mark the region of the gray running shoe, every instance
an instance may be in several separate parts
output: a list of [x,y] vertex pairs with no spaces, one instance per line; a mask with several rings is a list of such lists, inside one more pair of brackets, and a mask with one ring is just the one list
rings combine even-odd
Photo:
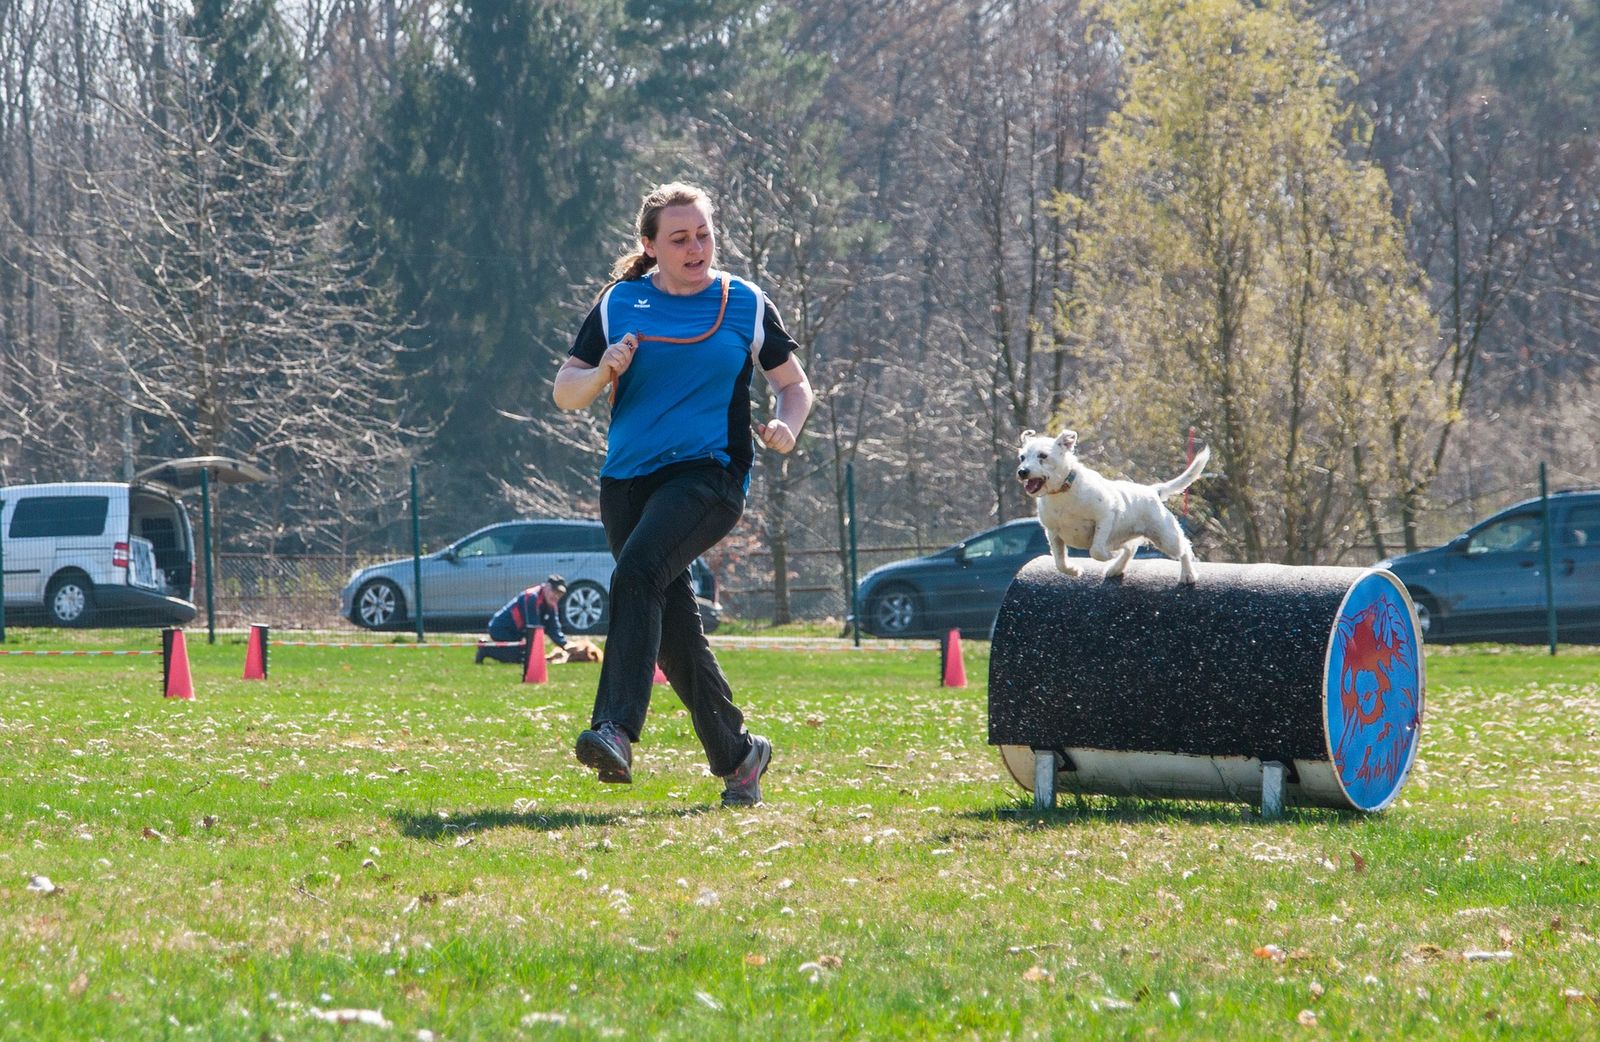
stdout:
[[604,721],[596,729],[583,731],[577,739],[575,751],[577,759],[583,764],[596,770],[600,782],[626,784],[631,783],[631,746],[627,734],[616,724]]
[[750,751],[737,769],[725,778],[725,789],[721,798],[722,806],[739,807],[755,806],[761,803],[760,779],[769,767],[773,752],[771,742],[764,737],[752,735]]

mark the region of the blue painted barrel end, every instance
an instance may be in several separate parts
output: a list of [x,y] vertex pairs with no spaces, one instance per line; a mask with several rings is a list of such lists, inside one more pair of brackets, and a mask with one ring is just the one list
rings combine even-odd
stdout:
[[1325,679],[1325,715],[1328,750],[1337,781],[1353,807],[1368,811],[1382,810],[1393,801],[1404,782],[1417,753],[1424,698],[1424,657],[1414,609],[1405,586],[1389,571],[1374,568],[1352,585],[1340,606],[1329,638]]

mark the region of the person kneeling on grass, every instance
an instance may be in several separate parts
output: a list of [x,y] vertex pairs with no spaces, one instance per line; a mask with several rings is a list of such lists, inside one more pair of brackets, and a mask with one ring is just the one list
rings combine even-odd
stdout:
[[493,615],[488,624],[489,640],[497,642],[516,642],[519,646],[480,645],[477,649],[475,664],[480,664],[487,658],[497,661],[521,664],[525,649],[521,646],[532,626],[539,625],[557,647],[566,647],[567,642],[560,625],[557,609],[560,599],[566,592],[566,582],[558,575],[551,575],[541,584],[524,590]]

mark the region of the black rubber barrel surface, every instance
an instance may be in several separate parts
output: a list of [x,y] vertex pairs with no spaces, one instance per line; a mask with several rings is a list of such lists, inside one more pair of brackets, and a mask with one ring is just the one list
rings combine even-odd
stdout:
[[1105,749],[1254,757],[1264,760],[1327,759],[1324,686],[1328,644],[1341,603],[1363,568],[1205,564],[1195,586],[1180,585],[1176,563],[1139,560],[1120,578],[1107,580],[1093,561],[1078,578],[1060,574],[1047,556],[1023,567],[1007,593],[997,620],[991,653],[989,688],[989,742],[1044,748],[1092,747]]

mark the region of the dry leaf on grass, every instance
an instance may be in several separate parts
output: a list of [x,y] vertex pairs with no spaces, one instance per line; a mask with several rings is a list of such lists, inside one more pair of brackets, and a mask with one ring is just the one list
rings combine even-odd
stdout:
[[758,967],[766,965],[767,959],[765,956],[757,953],[747,953],[744,957],[745,966]]
[[1600,1007],[1600,998],[1575,988],[1568,987],[1561,990],[1561,997],[1567,1005],[1588,1005],[1594,1007]]
[[820,956],[817,961],[824,969],[836,969],[842,966],[842,958],[836,955],[825,954]]
[[1288,958],[1287,953],[1279,946],[1275,944],[1266,944],[1255,948],[1252,953],[1257,958],[1270,960],[1276,962],[1283,962]]
[[164,843],[168,842],[168,838],[161,832],[151,827],[143,827],[142,834],[143,838],[156,840]]
[[1297,1015],[1296,1019],[1298,1024],[1307,1027],[1313,1027],[1317,1025],[1318,1021],[1316,1013],[1309,1009],[1302,1009]]
[[1050,982],[1053,978],[1052,974],[1046,969],[1037,965],[1032,966],[1022,974],[1022,978],[1026,981],[1033,982]]

